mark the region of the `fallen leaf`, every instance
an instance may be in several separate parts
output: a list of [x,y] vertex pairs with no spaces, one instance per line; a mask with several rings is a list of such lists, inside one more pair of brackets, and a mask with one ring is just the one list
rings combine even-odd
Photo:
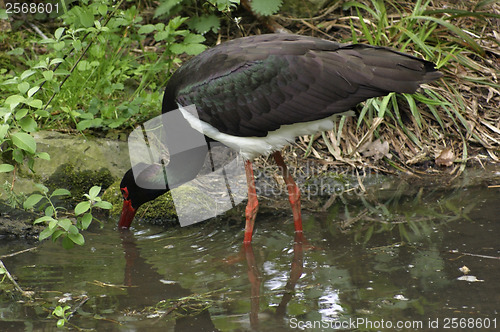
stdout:
[[447,147],[442,150],[440,154],[435,160],[436,165],[441,166],[445,166],[447,167],[452,166],[455,159],[455,155],[450,147]]
[[360,148],[360,152],[362,153],[364,157],[372,157],[376,161],[382,159],[386,155],[389,159],[391,156],[389,153],[389,143],[386,141],[382,142],[380,139],[374,140],[376,141],[366,143]]

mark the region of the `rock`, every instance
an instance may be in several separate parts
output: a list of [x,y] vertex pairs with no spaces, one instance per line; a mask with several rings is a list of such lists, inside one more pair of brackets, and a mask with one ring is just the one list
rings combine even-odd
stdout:
[[33,239],[37,238],[39,233],[44,229],[44,225],[34,225],[33,222],[39,215],[26,211],[13,208],[1,202],[0,203],[0,238],[4,237],[11,238],[22,238]]

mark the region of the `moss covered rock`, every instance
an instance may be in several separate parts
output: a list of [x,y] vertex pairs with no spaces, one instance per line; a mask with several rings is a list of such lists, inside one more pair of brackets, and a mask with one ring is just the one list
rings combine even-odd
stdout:
[[[178,224],[175,210],[170,193],[166,193],[153,201],[148,202],[142,205],[138,210],[136,214],[136,218],[145,219],[148,223],[166,225],[171,225]],[[103,194],[102,199],[114,204],[112,208],[109,212],[111,216],[118,218],[122,212],[123,200],[120,188],[120,181],[117,181],[107,188]]]
[[[176,205],[179,210],[188,211],[191,216],[200,216],[204,219],[213,215],[217,208],[216,204],[209,196],[205,194],[199,189],[188,185],[183,186],[175,189]],[[170,191],[154,200],[143,204],[138,210],[135,217],[141,219],[149,223],[166,226],[178,225],[178,220],[175,206]],[[102,199],[112,203],[114,207],[109,211],[112,216],[118,217],[122,211],[123,200],[119,187],[120,181],[116,181],[103,193]]]
[[87,193],[92,186],[99,186],[104,189],[109,187],[113,183],[114,179],[109,170],[105,168],[96,171],[87,169],[81,170],[72,163],[66,163],[59,166],[56,170],[45,182],[45,184],[51,191],[58,188],[63,188],[68,189],[71,193],[73,198],[77,200],[82,199],[84,194]]

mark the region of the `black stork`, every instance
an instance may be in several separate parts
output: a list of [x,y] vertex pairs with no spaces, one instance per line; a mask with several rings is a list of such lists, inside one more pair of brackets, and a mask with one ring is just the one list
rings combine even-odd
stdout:
[[[299,190],[288,170],[279,151],[283,147],[293,142],[296,136],[332,129],[334,116],[346,111],[368,98],[387,95],[391,92],[414,93],[422,83],[433,81],[442,76],[431,62],[386,48],[359,44],[346,45],[311,37],[288,34],[269,34],[240,38],[220,44],[190,59],[173,74],[166,86],[162,108],[162,114],[182,107],[195,104],[204,135],[240,152],[244,159],[248,190],[244,243],[250,244],[258,206],[252,164],[252,159],[260,155],[272,154],[283,174],[292,208],[296,234],[302,232],[302,226]],[[137,209],[140,205],[165,193],[170,189],[145,189],[138,186],[130,169],[123,177],[121,187],[124,203],[118,228],[129,228]],[[198,168],[193,166],[192,174],[186,175],[186,170],[181,168],[178,182],[186,182],[196,177]],[[175,177],[177,173],[173,168],[168,177]],[[172,159],[167,167],[177,163]]]

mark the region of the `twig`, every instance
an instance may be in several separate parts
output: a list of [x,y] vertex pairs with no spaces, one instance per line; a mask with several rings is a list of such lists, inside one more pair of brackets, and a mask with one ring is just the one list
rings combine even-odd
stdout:
[[77,311],[79,309],[89,300],[89,298],[88,296],[84,296],[82,300],[80,302],[75,308],[67,317],[67,321],[71,320],[70,319]]
[[44,39],[48,39],[48,38],[37,26],[32,23],[28,21],[27,22],[34,31],[38,34]]
[[14,185],[16,180],[16,175],[17,165],[15,165],[14,168],[13,173],[13,177],[10,190],[11,190],[11,193],[14,189]]
[[481,258],[495,259],[500,260],[500,257],[496,256],[483,255],[479,254],[468,253],[464,252],[460,252],[456,250],[451,250],[448,252],[452,253],[469,256]]
[[1,268],[6,272],[4,272],[7,277],[13,284],[16,290],[20,292],[23,296],[27,296],[23,289],[22,289],[14,279],[5,266],[2,261],[1,259],[0,262],[0,268]]
[[20,251],[9,254],[4,255],[0,256],[0,259],[16,256],[16,255],[31,251],[36,249],[39,247],[34,247],[26,249]]

